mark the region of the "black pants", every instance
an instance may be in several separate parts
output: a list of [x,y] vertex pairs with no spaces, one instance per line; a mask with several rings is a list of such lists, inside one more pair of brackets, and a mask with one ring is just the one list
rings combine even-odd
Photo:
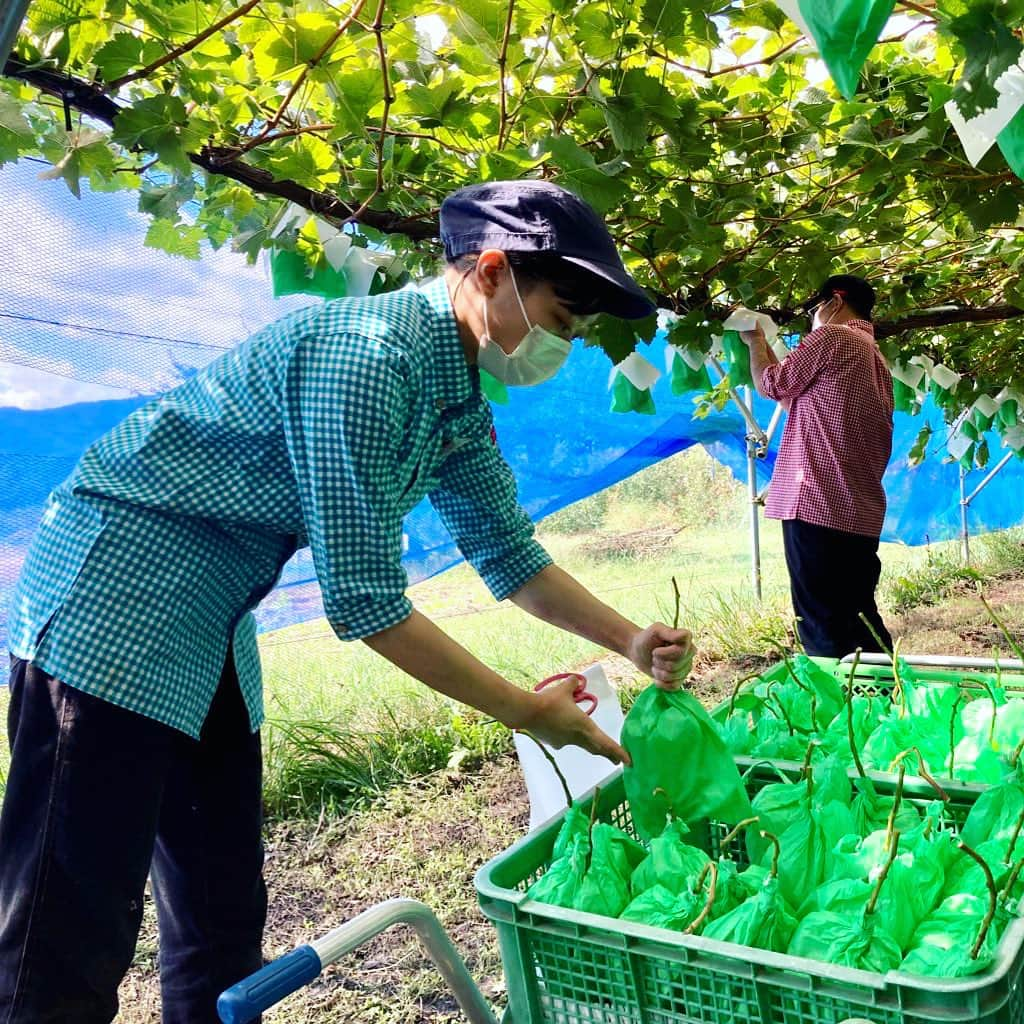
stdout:
[[266,913],[266,893],[262,877],[260,736],[252,734],[230,654],[200,740],[67,686],[28,663],[12,658],[9,730],[12,758],[0,820],[0,1024],[108,1024],[117,1012],[117,987],[132,960],[142,916],[144,884],[150,871],[160,931],[160,970],[164,1024],[215,1024],[217,993],[261,966],[261,939]]
[[874,596],[881,570],[878,554],[879,539],[811,524],[798,520],[784,520],[782,524],[786,562],[790,577],[792,601],[798,624],[798,634],[806,652],[811,655],[841,658],[859,648],[877,653],[881,647],[858,615],[863,613],[886,647],[892,650],[892,639],[878,611]]

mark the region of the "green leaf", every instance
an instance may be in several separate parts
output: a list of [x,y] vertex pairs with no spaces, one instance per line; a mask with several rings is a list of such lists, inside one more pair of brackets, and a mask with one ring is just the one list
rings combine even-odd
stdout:
[[34,134],[30,125],[20,112],[16,103],[9,95],[0,90],[0,167],[7,163],[11,163],[17,160],[21,154],[31,150],[34,144]]
[[636,349],[637,336],[630,322],[602,313],[587,332],[586,347],[599,346],[604,350],[613,364],[618,364]]
[[643,23],[645,27],[660,35],[670,37],[681,35],[686,25],[686,14],[684,5],[675,0],[645,0],[643,7]]
[[202,229],[197,226],[157,219],[152,222],[143,241],[146,247],[163,250],[173,255],[178,255],[190,260],[199,260],[201,253],[201,243],[204,237]]
[[550,136],[543,144],[550,153],[552,162],[561,169],[557,179],[559,184],[575,192],[601,212],[611,209],[623,196],[625,189],[621,179],[611,177],[596,164],[592,155],[580,147],[567,135]]
[[337,31],[337,21],[315,12],[302,12],[280,26],[265,30],[262,39],[254,49],[254,56],[258,72],[264,77],[275,78],[283,75],[298,67],[310,64]]
[[188,121],[184,105],[177,96],[157,95],[140,100],[120,113],[114,121],[113,140],[131,150],[140,149],[157,155],[162,162],[183,174],[191,174],[191,165],[182,140],[182,132]]
[[293,180],[310,188],[318,190],[328,184],[340,180],[334,149],[322,140],[310,135],[306,135],[293,140],[281,151],[274,154],[270,161],[270,166],[276,178],[280,180]]
[[145,41],[138,36],[128,32],[118,32],[94,54],[92,61],[100,73],[101,80],[109,82],[148,65],[160,57],[163,51],[159,43],[154,40]]
[[1021,199],[1018,188],[1011,186],[1003,186],[993,192],[981,195],[977,200],[965,203],[963,209],[975,230],[983,231],[995,225],[1015,223],[1019,212]]
[[81,17],[85,6],[84,0],[35,0],[29,5],[28,16],[29,24],[33,32],[40,35],[46,34],[56,28],[72,24]]
[[190,178],[179,179],[164,185],[144,184],[140,193],[138,207],[139,211],[157,219],[177,222],[181,205],[191,200],[195,194],[195,182]]
[[996,106],[998,99],[995,83],[1005,71],[1019,60],[1023,45],[1010,30],[992,11],[983,7],[975,7],[949,23],[949,29],[966,50],[966,60],[963,73],[956,85],[953,97],[963,116],[968,119]]

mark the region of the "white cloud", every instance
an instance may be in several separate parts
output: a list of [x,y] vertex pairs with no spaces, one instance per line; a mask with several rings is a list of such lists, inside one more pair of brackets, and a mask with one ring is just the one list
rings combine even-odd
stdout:
[[[149,219],[135,210],[136,194],[93,194],[84,189],[82,201],[74,200],[61,182],[38,181],[36,166],[22,163],[2,169],[4,202],[0,206],[0,237],[19,240],[5,251],[0,311],[44,321],[83,325],[87,330],[31,322],[24,319],[0,318],[0,404],[35,408],[103,397],[124,397],[125,393],[151,393],[175,383],[175,362],[197,367],[290,310],[317,300],[302,295],[275,301],[264,265],[249,266],[239,253],[207,249],[200,261],[193,262],[143,247]],[[130,333],[153,336],[150,340],[132,339]],[[1,365],[5,359],[33,367]],[[4,355],[13,348],[21,357]],[[158,339],[181,340],[178,345]]]

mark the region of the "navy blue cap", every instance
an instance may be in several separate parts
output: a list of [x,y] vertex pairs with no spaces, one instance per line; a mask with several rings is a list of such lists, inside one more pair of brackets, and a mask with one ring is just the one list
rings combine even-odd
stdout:
[[574,193],[546,181],[524,180],[491,182],[467,187],[453,193],[443,201],[440,212],[440,231],[446,258],[450,261],[460,256],[489,249],[553,254],[586,270],[614,286],[601,292],[601,311],[628,319],[642,318],[655,312],[655,305],[625,269],[608,229],[595,211]]

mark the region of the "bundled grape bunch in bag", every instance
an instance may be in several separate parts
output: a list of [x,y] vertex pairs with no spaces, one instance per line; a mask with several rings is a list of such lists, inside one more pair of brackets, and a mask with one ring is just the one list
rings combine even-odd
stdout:
[[[892,795],[880,794],[865,776],[851,782],[842,760],[820,741],[808,744],[797,780],[779,772],[779,781],[761,785],[751,801],[733,763],[720,763],[725,778],[698,793],[696,786],[708,781],[706,772],[689,781],[684,775],[700,743],[713,761],[720,748],[704,739],[706,723],[679,699],[659,706],[679,714],[656,729],[650,700],[623,733],[635,762],[624,774],[631,813],[643,844],[611,825],[596,822],[596,797],[589,815],[578,805],[569,809],[555,844],[551,866],[527,892],[534,899],[643,925],[874,972],[896,971],[917,976],[955,978],[981,973],[994,965],[999,937],[1017,914],[1023,891],[1024,782],[1015,776],[991,788],[974,804],[958,836],[947,826],[946,795],[936,781],[934,800],[911,802],[902,796],[907,762],[920,771],[921,751],[912,749],[897,753],[898,779]],[[720,843],[717,859],[692,841],[700,816],[739,822]],[[690,743],[682,752],[668,742],[671,729]],[[697,814],[687,821],[678,808]]]
[[924,679],[899,655],[893,657],[894,690],[891,696],[855,694],[853,684],[858,662],[851,665],[845,688],[831,672],[801,654],[791,658],[784,655],[785,679],[760,680],[744,691],[738,684],[729,703],[727,717],[715,727],[731,755],[796,761],[809,740],[816,740],[848,769],[890,771],[899,752],[912,748],[920,752],[920,766],[930,775],[993,786],[1014,772],[1024,747],[1024,699],[1008,699],[999,671],[990,676],[974,672],[962,682]]

